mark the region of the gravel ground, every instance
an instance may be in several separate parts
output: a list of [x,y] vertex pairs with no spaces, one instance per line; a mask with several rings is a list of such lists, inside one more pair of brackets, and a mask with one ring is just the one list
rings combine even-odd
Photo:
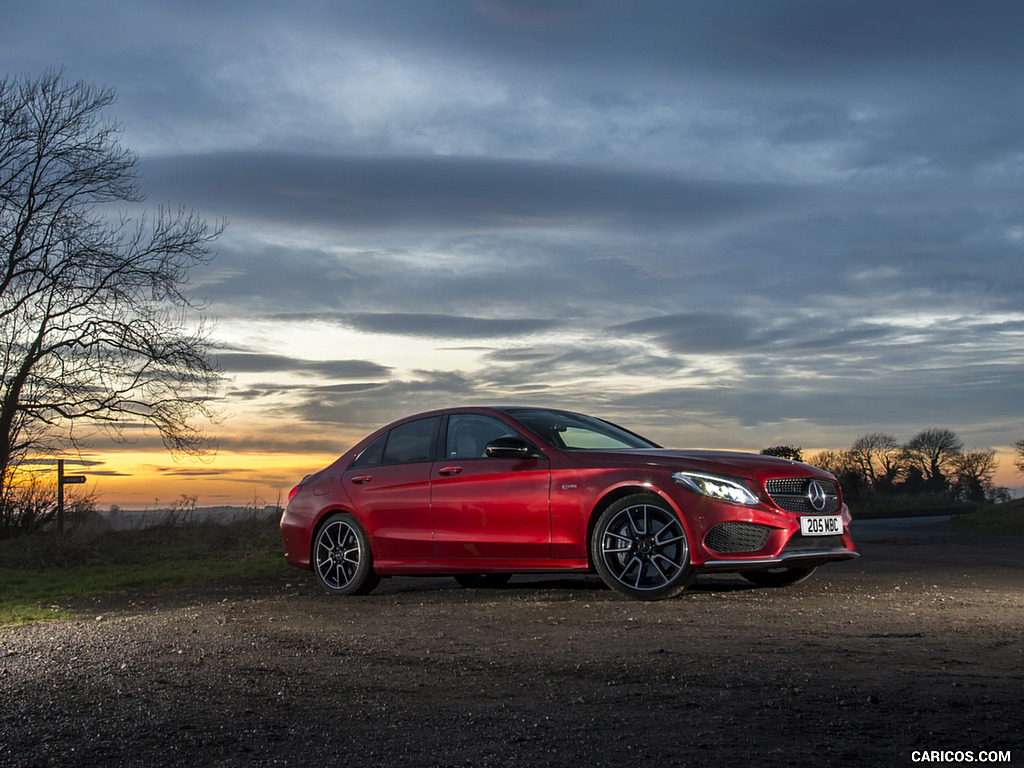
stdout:
[[517,578],[501,590],[465,590],[449,579],[389,579],[367,598],[334,598],[318,593],[309,576],[298,571],[286,579],[224,583],[172,594],[110,597],[74,604],[82,618],[73,621],[0,630],[0,763],[4,766],[621,766],[625,762],[677,766],[916,765],[922,751],[953,750],[1024,764],[1021,705],[1024,692],[1024,537],[953,533],[940,520],[862,522],[854,530],[863,558],[824,567],[806,583],[780,590],[756,588],[733,576],[702,577],[678,599],[654,603],[630,602],[605,589],[597,578]]

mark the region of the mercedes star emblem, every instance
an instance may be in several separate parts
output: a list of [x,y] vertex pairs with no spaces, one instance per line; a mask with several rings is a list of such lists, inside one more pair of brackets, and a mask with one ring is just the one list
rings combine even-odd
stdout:
[[816,480],[812,480],[808,485],[807,496],[809,502],[813,509],[820,511],[824,510],[827,500],[827,496],[825,491],[821,484]]

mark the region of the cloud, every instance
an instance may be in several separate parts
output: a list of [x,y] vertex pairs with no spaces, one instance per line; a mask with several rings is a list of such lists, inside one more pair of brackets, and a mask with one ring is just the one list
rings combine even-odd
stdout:
[[230,476],[234,470],[209,467],[196,468],[184,467],[176,467],[152,466],[148,468],[161,475],[172,477],[185,477],[192,478],[219,477]]
[[812,318],[798,314],[768,319],[752,314],[701,312],[657,316],[610,327],[610,331],[623,334],[649,336],[665,349],[682,354],[716,354],[727,355],[739,353],[766,354],[818,354],[829,351],[840,352],[854,350],[861,346],[894,342],[898,337],[896,330],[886,325],[856,322],[851,326],[828,327],[836,322],[837,318]]
[[[726,434],[739,435],[745,427],[765,428],[778,423],[816,425],[831,432],[830,445],[847,448],[856,436],[875,430],[870,424],[908,439],[912,433],[932,423],[959,424],[963,413],[969,411],[978,424],[990,429],[1009,425],[1007,415],[1013,412],[1013,387],[1024,384],[1024,377],[1014,366],[987,366],[985,376],[950,368],[909,366],[903,370],[886,371],[880,382],[875,371],[863,371],[860,375],[828,376],[825,381],[803,380],[773,373],[746,377],[735,385],[691,388],[666,387],[615,399],[613,406],[626,412],[675,414],[683,430],[691,417],[727,425]],[[931,386],[922,389],[921,378],[927,378]]]
[[508,337],[527,335],[553,328],[557,324],[552,320],[484,318],[449,315],[402,313],[352,313],[338,316],[339,322],[360,331],[398,335],[461,339]]
[[485,388],[466,372],[416,370],[403,379],[394,379],[370,391],[327,389],[308,389],[288,407],[283,409],[284,416],[317,429],[331,429],[333,425],[344,425],[349,433],[357,433],[361,436],[382,425],[405,415],[468,402],[480,402],[489,396]]
[[391,368],[371,361],[359,360],[305,360],[279,355],[248,352],[225,352],[217,355],[217,362],[228,374],[241,373],[312,373],[325,378],[336,379],[358,379],[387,377]]
[[591,164],[513,160],[473,157],[341,157],[292,153],[236,152],[146,159],[144,166],[146,184],[173,199],[181,199],[228,216],[294,225],[311,224],[340,231],[363,233],[395,226],[414,227],[419,232],[478,233],[549,227],[581,226],[674,229],[683,225],[699,227],[794,203],[807,194],[797,186],[783,184],[695,179],[675,174],[604,167]]
[[610,330],[622,333],[650,335],[666,348],[676,352],[691,353],[719,352],[726,353],[753,348],[757,342],[758,331],[754,320],[735,315],[710,313],[690,313],[655,317],[615,326]]

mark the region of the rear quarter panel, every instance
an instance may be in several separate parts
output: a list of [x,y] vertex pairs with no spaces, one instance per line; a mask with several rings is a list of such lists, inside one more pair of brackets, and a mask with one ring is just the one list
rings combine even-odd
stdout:
[[311,543],[316,527],[323,518],[337,511],[352,511],[353,505],[340,482],[342,461],[340,460],[327,468],[308,477],[301,483],[298,491],[288,504],[281,518],[280,526],[286,561],[292,566],[308,569],[310,565]]

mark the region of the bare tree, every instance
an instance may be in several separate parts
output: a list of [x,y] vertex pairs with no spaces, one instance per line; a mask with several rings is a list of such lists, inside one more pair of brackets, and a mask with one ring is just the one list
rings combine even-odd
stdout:
[[852,449],[845,450],[822,450],[807,459],[807,463],[825,470],[835,475],[842,485],[845,497],[849,500],[863,500],[868,491],[873,490],[867,477],[853,455]]
[[1020,472],[1024,473],[1024,439],[1022,439],[1013,444],[1016,454],[1014,460],[1014,464]]
[[207,262],[224,223],[211,227],[191,211],[160,209],[155,215],[132,219],[126,212],[110,215],[110,205],[141,203],[136,157],[119,145],[120,126],[101,114],[114,101],[114,91],[82,82],[70,83],[58,71],[33,80],[27,77],[0,79],[0,398],[0,504],[11,467],[30,453],[74,444],[85,435],[84,424],[98,425],[123,440],[127,428],[145,424],[156,428],[171,452],[198,453],[212,445],[195,420],[215,417],[210,405],[222,378],[211,359],[208,333],[196,313],[202,310],[185,293],[190,268]]
[[946,480],[953,468],[953,462],[963,449],[963,444],[959,437],[949,429],[939,428],[929,428],[920,432],[904,445],[904,456],[909,466],[918,469],[927,482],[935,485]]
[[855,441],[849,452],[850,457],[873,489],[877,490],[880,485],[893,484],[900,470],[899,458],[901,454],[901,448],[895,436],[884,433],[872,433],[860,437]]
[[847,451],[839,451],[827,449],[823,450],[811,455],[806,461],[811,465],[817,467],[838,476],[848,468]]
[[994,487],[993,479],[998,468],[998,460],[995,455],[995,451],[991,449],[975,450],[962,453],[953,459],[952,467],[956,475],[956,485],[955,489],[957,496],[966,501],[985,501],[989,493]]

